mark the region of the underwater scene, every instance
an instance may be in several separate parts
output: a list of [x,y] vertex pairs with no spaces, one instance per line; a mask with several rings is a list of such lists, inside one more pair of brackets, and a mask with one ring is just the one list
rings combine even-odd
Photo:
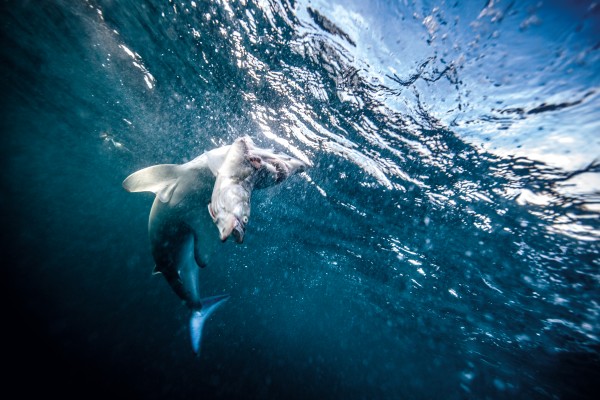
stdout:
[[4,329],[5,387],[24,397],[40,394],[65,398],[196,399],[597,399],[600,391],[600,4],[592,1],[257,0],[5,0],[0,3],[2,119],[1,186]]

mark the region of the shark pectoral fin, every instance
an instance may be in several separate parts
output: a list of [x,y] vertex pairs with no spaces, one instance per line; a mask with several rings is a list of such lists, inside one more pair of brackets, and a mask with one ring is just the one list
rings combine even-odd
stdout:
[[123,182],[123,187],[130,192],[142,192],[146,191],[155,193],[161,202],[167,203],[170,200],[177,185],[178,179],[181,174],[180,166],[175,164],[160,164],[140,170],[128,176]]
[[168,181],[162,189],[156,192],[156,195],[162,203],[167,203],[170,201],[177,186],[178,181],[176,179],[174,180]]
[[201,307],[198,309],[193,309],[190,319],[190,334],[192,345],[194,352],[197,356],[199,355],[200,345],[203,327],[206,320],[219,306],[229,299],[230,295],[221,295],[217,296],[209,297],[201,299]]

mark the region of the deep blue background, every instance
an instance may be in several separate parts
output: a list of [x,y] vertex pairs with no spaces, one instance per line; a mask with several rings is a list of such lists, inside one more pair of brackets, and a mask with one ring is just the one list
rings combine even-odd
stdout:
[[[75,2],[2,2],[2,121],[2,252],[7,384],[26,377],[28,385],[15,387],[24,395],[40,391],[69,397],[126,395],[133,398],[570,398],[594,398],[598,394],[600,314],[599,274],[598,153],[598,10],[587,3],[524,3],[452,4],[379,2],[336,4],[315,2],[184,3],[111,1]],[[187,332],[187,311],[160,276],[154,276],[146,229],[152,195],[125,193],[120,184],[130,172],[157,163],[181,163],[247,133],[258,143],[310,159],[314,167],[279,186],[254,193],[252,215],[244,244],[225,243],[214,263],[202,271],[203,295],[229,292],[233,297],[207,322],[201,359],[193,358]]]

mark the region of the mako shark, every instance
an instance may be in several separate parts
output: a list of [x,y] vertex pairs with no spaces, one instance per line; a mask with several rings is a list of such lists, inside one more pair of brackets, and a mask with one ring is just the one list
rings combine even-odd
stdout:
[[[225,241],[232,233],[238,243],[242,243],[250,214],[250,200],[253,189],[263,189],[282,182],[290,176],[304,170],[308,165],[302,161],[284,154],[256,147],[249,137],[235,139],[233,144],[211,150],[184,164],[166,164],[156,165],[134,172],[123,181],[123,187],[130,192],[151,192],[156,195],[150,211],[148,226],[152,254],[156,264],[154,271],[163,275],[173,290],[185,303],[191,311],[189,326],[192,345],[195,355],[199,354],[203,326],[207,318],[231,296],[227,294],[203,298],[200,294],[200,268],[210,264],[211,256],[221,242]],[[218,228],[218,233],[214,228],[215,223]]]

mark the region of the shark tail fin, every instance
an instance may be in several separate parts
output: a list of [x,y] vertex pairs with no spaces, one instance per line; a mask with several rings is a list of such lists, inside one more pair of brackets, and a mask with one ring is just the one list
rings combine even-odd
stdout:
[[230,295],[226,294],[227,295],[221,295],[200,299],[201,307],[193,307],[189,323],[190,327],[190,333],[192,345],[195,355],[198,356],[199,354],[203,327],[206,320],[219,306],[229,299]]

